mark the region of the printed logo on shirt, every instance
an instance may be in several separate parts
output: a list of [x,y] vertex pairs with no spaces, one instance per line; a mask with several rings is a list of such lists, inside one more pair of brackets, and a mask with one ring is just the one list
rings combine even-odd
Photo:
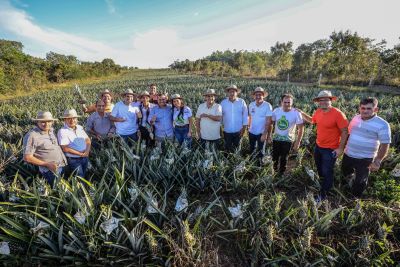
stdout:
[[281,115],[283,116],[277,121],[277,125],[278,129],[283,130],[287,130],[289,126],[289,122],[286,118],[285,115]]

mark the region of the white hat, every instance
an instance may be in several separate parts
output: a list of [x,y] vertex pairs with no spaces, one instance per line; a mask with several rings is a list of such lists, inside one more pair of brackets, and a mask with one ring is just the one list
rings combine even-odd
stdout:
[[237,93],[240,93],[242,91],[235,85],[231,85],[225,88],[226,93],[227,92],[231,89],[233,89],[237,91]]
[[174,94],[171,96],[171,100],[178,99],[182,99],[182,97],[178,94]]
[[256,89],[252,92],[252,96],[253,95],[258,92],[264,93],[263,94],[263,95],[265,98],[268,94],[262,87],[259,87],[255,88]]
[[207,89],[203,94],[203,96],[212,95],[216,95],[215,89]]
[[321,91],[320,91],[317,97],[313,99],[314,102],[318,101],[321,98],[330,98],[331,100],[332,101],[337,99],[337,97],[332,95],[331,91],[325,90]]
[[54,119],[51,113],[52,112],[46,111],[40,111],[37,113],[37,117],[32,119],[34,121],[55,121],[58,119]]
[[59,118],[63,119],[72,118],[78,118],[82,116],[77,115],[77,113],[75,109],[66,109],[63,114],[64,115]]
[[126,89],[122,94],[122,95],[126,96],[124,95],[130,94],[131,95],[135,95],[135,94],[132,89]]

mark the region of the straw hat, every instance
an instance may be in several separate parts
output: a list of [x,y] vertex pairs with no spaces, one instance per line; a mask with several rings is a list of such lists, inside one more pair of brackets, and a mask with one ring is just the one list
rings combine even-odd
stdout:
[[333,101],[337,99],[337,97],[332,95],[331,91],[326,90],[320,91],[317,97],[312,100],[315,102],[316,102],[321,98],[330,98],[332,102]]
[[78,118],[82,116],[77,115],[77,113],[75,109],[66,109],[63,114],[64,115],[59,118],[61,119],[74,118]]
[[178,94],[174,94],[171,96],[171,100],[178,99],[182,99],[182,97]]
[[50,113],[52,112],[46,111],[40,111],[37,113],[37,117],[32,119],[34,121],[55,121],[58,119],[53,118],[52,114]]
[[150,98],[150,95],[148,91],[142,91],[139,95],[140,97],[145,96],[149,96]]
[[263,94],[263,95],[265,98],[268,94],[262,87],[259,87],[255,88],[256,89],[252,92],[252,96],[253,95],[258,92],[264,93]]
[[135,94],[132,89],[127,89],[121,94],[124,96],[130,94],[131,95],[135,95]]
[[109,94],[112,98],[112,96],[111,92],[107,89],[103,90],[105,91],[100,92],[100,98],[102,98],[104,94]]
[[203,94],[203,96],[211,95],[215,95],[213,96],[217,95],[215,91],[215,89],[207,89]]
[[227,92],[232,89],[236,90],[238,94],[239,93],[242,91],[235,85],[231,85],[225,88],[226,93]]

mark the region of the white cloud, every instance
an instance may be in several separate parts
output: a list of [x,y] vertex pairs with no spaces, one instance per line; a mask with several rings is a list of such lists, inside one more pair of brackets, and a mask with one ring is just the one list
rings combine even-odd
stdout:
[[116,12],[116,7],[115,9],[114,1],[112,0],[105,0],[105,1],[107,5],[108,11],[111,14],[115,14]]
[[216,32],[200,35],[192,34],[190,38],[183,38],[187,32],[193,31],[192,27],[162,27],[139,33],[127,38],[127,44],[120,48],[115,44],[109,44],[53,29],[40,26],[23,11],[17,9],[8,4],[0,3],[0,30],[4,30],[20,37],[27,48],[28,53],[30,44],[35,43],[43,47],[41,52],[35,56],[44,56],[45,52],[51,51],[75,55],[82,60],[100,60],[107,57],[112,58],[119,64],[142,67],[166,67],[177,59],[195,59],[203,57],[214,51],[228,49],[266,50],[277,41],[293,41],[296,45],[328,37],[332,31],[347,30],[357,31],[360,35],[378,39],[386,38],[389,47],[398,43],[398,36],[393,34],[399,33],[397,27],[400,23],[400,18],[397,14],[397,10],[400,10],[400,1],[394,0],[381,0],[380,2],[369,0],[313,0],[301,6],[283,11],[270,16],[244,21],[241,25]]

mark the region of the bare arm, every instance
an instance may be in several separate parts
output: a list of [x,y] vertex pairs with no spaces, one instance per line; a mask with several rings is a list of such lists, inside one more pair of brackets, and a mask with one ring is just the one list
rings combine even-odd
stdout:
[[57,164],[54,162],[46,162],[41,160],[37,158],[31,154],[25,154],[24,157],[24,161],[28,162],[29,163],[34,165],[39,166],[45,167],[54,172],[56,172],[57,168]]
[[[265,124],[264,131],[261,137],[262,142],[263,141],[267,140],[270,130],[272,122],[272,116],[267,116],[266,119]],[[251,117],[250,118],[251,120]]]
[[304,121],[308,123],[312,124],[312,116],[309,115],[303,111],[297,108],[295,109],[300,112]]
[[86,156],[85,155],[85,151],[83,152],[81,152],[71,148],[66,145],[61,145],[61,147],[64,153],[67,153],[75,155],[82,157]]
[[201,118],[196,118],[195,122],[196,126],[197,134],[198,138],[201,138],[201,133],[200,122]]
[[293,146],[293,150],[296,151],[299,149],[300,144],[303,137],[304,131],[304,124],[299,124],[297,125],[298,129],[297,132],[297,136]]
[[390,144],[380,144],[377,154],[373,161],[370,165],[369,167],[371,171],[375,171],[379,170],[381,163],[383,160],[387,155],[389,150]]
[[336,154],[336,157],[338,157],[343,154],[344,148],[345,147],[348,137],[348,131],[347,127],[341,129],[341,138],[340,143],[338,148],[334,150]]
[[119,117],[115,117],[110,114],[109,116],[110,120],[110,121],[115,122],[122,122],[126,121],[126,119]]

